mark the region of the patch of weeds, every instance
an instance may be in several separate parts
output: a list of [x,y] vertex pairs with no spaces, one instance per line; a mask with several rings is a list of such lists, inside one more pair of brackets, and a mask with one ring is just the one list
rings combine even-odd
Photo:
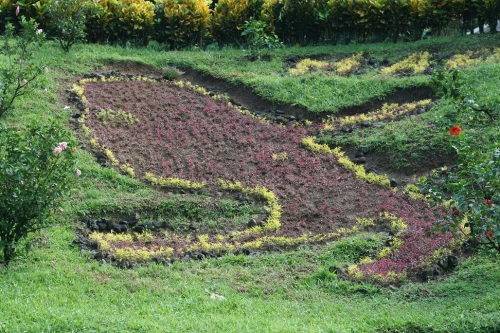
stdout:
[[348,262],[352,263],[360,261],[363,258],[375,252],[382,247],[385,237],[377,234],[360,234],[355,236],[339,240],[333,243],[325,248],[326,252],[320,259],[324,262]]
[[328,293],[344,295],[348,296],[357,294],[366,295],[374,295],[380,293],[380,289],[376,286],[368,283],[361,283],[353,282],[339,278],[335,272],[331,272],[328,268],[322,268],[304,279],[303,282],[306,286],[316,285],[324,289]]
[[184,74],[185,73],[175,67],[167,66],[162,68],[163,75],[166,80],[174,80],[178,78]]

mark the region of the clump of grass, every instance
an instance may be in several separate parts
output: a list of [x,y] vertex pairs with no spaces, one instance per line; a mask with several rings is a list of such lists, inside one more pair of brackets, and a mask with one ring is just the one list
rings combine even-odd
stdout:
[[178,78],[184,74],[185,73],[175,67],[169,66],[167,66],[162,68],[163,75],[165,79],[170,80],[174,80]]

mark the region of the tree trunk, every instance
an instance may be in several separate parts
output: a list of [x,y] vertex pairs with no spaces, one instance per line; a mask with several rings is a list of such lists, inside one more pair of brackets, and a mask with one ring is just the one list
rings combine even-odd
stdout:
[[3,253],[3,257],[5,265],[7,266],[14,256],[14,248],[9,244],[8,244],[4,246]]

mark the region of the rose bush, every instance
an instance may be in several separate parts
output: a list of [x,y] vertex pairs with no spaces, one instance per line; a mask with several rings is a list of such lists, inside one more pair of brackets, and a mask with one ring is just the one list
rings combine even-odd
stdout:
[[75,168],[76,150],[76,142],[72,140],[69,132],[56,122],[44,123],[36,121],[23,130],[11,127],[0,127],[0,250],[3,254],[3,263],[8,264],[15,256],[22,240],[26,238],[29,233],[45,227],[49,224],[49,216],[61,197],[72,187],[72,179],[76,173],[78,175],[82,173]]

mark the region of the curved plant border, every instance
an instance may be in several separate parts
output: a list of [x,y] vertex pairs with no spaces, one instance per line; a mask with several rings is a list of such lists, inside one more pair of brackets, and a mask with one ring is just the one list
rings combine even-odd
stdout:
[[[240,231],[235,231],[225,235],[214,235],[202,234],[196,236],[196,240],[188,240],[191,236],[169,233],[164,235],[171,241],[181,240],[186,244],[177,253],[164,242],[155,242],[155,237],[148,233],[142,236],[137,234],[130,235],[110,234],[95,232],[89,235],[89,239],[97,243],[99,250],[108,252],[112,258],[121,262],[146,262],[152,259],[163,260],[169,260],[176,256],[180,257],[183,253],[196,251],[225,253],[239,250],[272,249],[278,246],[290,248],[303,244],[329,241],[353,234],[370,225],[368,219],[358,219],[358,224],[351,228],[341,228],[333,232],[325,234],[317,234],[307,233],[297,237],[277,236],[271,234],[280,228],[280,220],[282,208],[273,192],[263,187],[245,187],[240,183],[219,179],[217,183],[223,191],[235,191],[264,199],[269,207],[268,218],[263,226],[256,226]],[[84,106],[84,111],[79,120],[82,132],[89,141],[93,148],[102,150],[110,160],[111,164],[130,176],[135,177],[134,169],[129,164],[121,164],[110,149],[100,144],[98,139],[94,137],[91,129],[85,125],[85,118],[89,111],[84,93],[84,85],[89,82],[116,82],[136,80],[155,82],[160,80],[139,76],[128,76],[124,77],[112,76],[98,78],[90,78],[82,79],[70,90]],[[339,147],[332,149],[328,145],[316,143],[314,137],[303,138],[303,145],[307,148],[318,153],[334,155],[342,166],[348,170],[354,172],[357,178],[362,179],[370,183],[390,188],[390,181],[386,175],[378,175],[366,172],[363,166],[357,165],[350,160]],[[389,271],[384,275],[361,267],[372,264],[374,260],[366,258],[357,265],[352,265],[348,270],[349,278],[359,280],[369,278],[382,282],[388,282],[404,279],[406,272],[397,273]],[[170,177],[166,178],[158,177],[151,173],[147,173],[144,179],[154,186],[199,190],[203,188],[206,184]],[[389,217],[385,217],[399,222],[400,229],[393,242],[378,255],[377,260],[394,254],[404,241],[398,237],[403,234],[406,229],[406,223],[396,217]],[[180,88],[187,88],[205,95],[210,95],[204,88],[192,84],[188,82],[177,81],[173,83]],[[413,198],[419,197],[409,188],[405,190]],[[215,95],[213,99],[228,99],[223,96]],[[441,253],[449,250],[441,248],[435,251]],[[235,108],[246,115],[249,111]],[[149,240],[140,242],[144,237]],[[262,121],[268,120],[256,117]],[[396,192],[397,188],[391,189]]]

